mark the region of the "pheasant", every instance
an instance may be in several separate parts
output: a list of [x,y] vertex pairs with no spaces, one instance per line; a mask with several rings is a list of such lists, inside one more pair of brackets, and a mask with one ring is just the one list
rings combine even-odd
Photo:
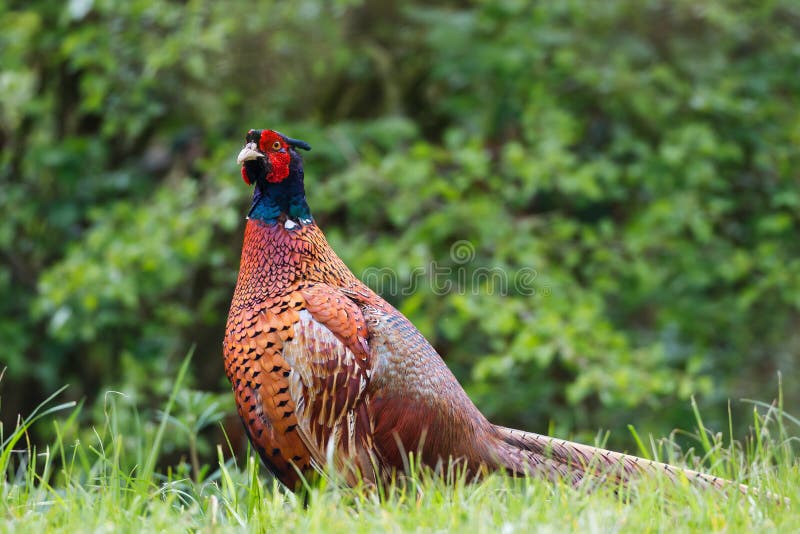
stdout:
[[238,411],[249,438],[265,464],[286,487],[297,490],[303,478],[330,464],[350,482],[380,483],[405,470],[410,452],[426,466],[459,465],[475,476],[492,471],[566,479],[575,485],[591,475],[622,482],[641,472],[660,472],[673,479],[685,477],[698,485],[722,488],[729,483],[724,479],[594,447],[494,425],[476,408],[438,353],[406,317],[356,278],[338,257],[315,222],[305,198],[303,162],[298,150],[311,150],[309,144],[266,129],[249,131],[238,159],[244,181],[255,188],[251,207],[248,213],[239,274],[230,309],[223,346],[226,373],[231,382]]

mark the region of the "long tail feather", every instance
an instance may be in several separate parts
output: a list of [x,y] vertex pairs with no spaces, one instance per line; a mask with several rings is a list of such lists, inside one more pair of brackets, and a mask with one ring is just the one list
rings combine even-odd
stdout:
[[637,457],[551,437],[497,426],[496,429],[502,443],[499,453],[501,463],[508,469],[519,474],[544,472],[549,477],[566,477],[576,483],[581,481],[588,475],[624,482],[647,473],[663,475],[676,482],[684,478],[700,487],[711,487],[721,489],[735,487],[744,494],[751,492],[747,486],[733,483],[726,479],[707,474]]

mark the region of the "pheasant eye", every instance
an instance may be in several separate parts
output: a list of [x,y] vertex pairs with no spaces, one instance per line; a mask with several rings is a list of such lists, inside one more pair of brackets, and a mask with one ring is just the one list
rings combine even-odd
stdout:
[[281,144],[279,141],[275,141],[272,146],[272,149],[277,151],[278,150],[281,148]]

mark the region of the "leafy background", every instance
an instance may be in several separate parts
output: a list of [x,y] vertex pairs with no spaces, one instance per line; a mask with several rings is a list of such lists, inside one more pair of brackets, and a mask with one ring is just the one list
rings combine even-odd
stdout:
[[[391,267],[405,283],[425,265],[454,266],[450,247],[467,239],[476,252],[466,269],[536,270],[534,294],[501,294],[488,285],[442,294],[424,282],[411,295],[385,294],[435,345],[481,409],[497,423],[588,438],[601,428],[613,430],[610,445],[631,448],[626,423],[656,435],[692,426],[689,396],[696,395],[710,427],[727,429],[728,399],[741,437],[752,408],[740,398],[774,399],[781,371],[787,409],[800,404],[800,8],[796,2],[610,0],[603,2],[301,0],[296,2],[71,0],[0,3],[0,363],[8,369],[0,385],[6,426],[65,383],[67,398],[85,401],[84,428],[103,419],[109,402],[126,403],[136,413],[161,407],[183,355],[195,346],[189,388],[180,395],[176,427],[209,426],[198,454],[208,460],[222,435],[214,423],[224,418],[229,435],[241,437],[221,360],[221,338],[236,275],[248,196],[234,161],[248,128],[270,127],[311,142],[306,164],[310,204],[335,249],[356,274]],[[192,432],[173,432],[168,445],[181,456]]]

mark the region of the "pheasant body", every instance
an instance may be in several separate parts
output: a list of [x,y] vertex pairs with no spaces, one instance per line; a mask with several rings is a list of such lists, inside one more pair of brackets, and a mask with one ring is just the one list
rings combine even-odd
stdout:
[[[583,445],[493,425],[476,408],[439,355],[409,320],[355,277],[333,251],[311,217],[303,192],[302,162],[295,149],[309,146],[269,130],[251,130],[239,158],[244,179],[257,187],[246,227],[239,275],[230,310],[223,347],[226,371],[232,384],[237,407],[249,437],[268,468],[289,488],[296,489],[302,477],[332,462],[351,484],[360,478],[376,483],[404,470],[410,451],[431,467],[455,461],[474,474],[495,470],[579,481],[589,472],[622,479],[645,469],[674,477],[684,476],[703,485],[724,486],[725,480]],[[277,185],[272,179],[286,175]]]
[[[456,387],[458,382],[431,346],[406,318],[354,277],[330,248],[316,224],[297,225],[288,230],[284,219],[272,225],[251,218],[246,225],[240,272],[231,306],[224,345],[226,371],[233,385],[238,411],[257,450],[266,463],[287,486],[294,487],[299,479],[292,463],[303,473],[310,471],[312,461],[323,462],[331,439],[341,450],[341,464],[358,461],[361,475],[373,480],[372,459],[379,450],[381,462],[402,470],[405,453],[421,451],[424,460],[437,461],[436,450],[458,451],[464,441],[457,429],[490,426],[459,386],[454,396],[442,396],[442,390]],[[452,457],[466,459],[468,450]],[[430,427],[441,431],[425,435]],[[298,429],[298,417],[305,425]],[[403,436],[400,447],[396,436]]]

